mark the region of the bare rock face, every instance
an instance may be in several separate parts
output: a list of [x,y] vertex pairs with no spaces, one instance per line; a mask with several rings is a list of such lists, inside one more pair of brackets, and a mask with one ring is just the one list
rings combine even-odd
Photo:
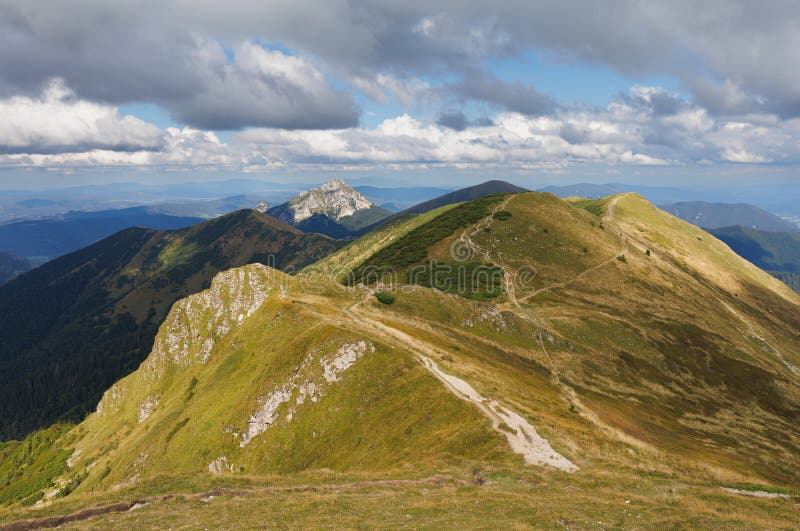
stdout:
[[255,210],[261,213],[262,213],[266,214],[270,207],[269,203],[265,201],[262,201],[258,203],[254,209]]
[[316,188],[301,193],[289,202],[289,207],[292,219],[284,220],[296,223],[307,219],[316,214],[323,214],[337,221],[345,217],[350,216],[360,211],[369,209],[374,206],[367,198],[339,179],[333,179]]
[[166,361],[181,366],[206,363],[216,342],[224,336],[235,326],[254,313],[266,299],[274,284],[274,277],[268,268],[260,264],[254,264],[217,274],[209,289],[179,301],[174,305],[157,336],[152,353],[146,362],[146,368],[155,373],[162,372]]
[[[236,327],[240,325],[264,303],[273,289],[285,289],[280,283],[284,275],[261,264],[252,264],[220,273],[213,280],[210,288],[181,300],[174,305],[159,331],[150,355],[141,366],[141,377],[147,381],[147,388],[153,387],[170,365],[185,367],[204,364],[208,361],[215,344]],[[124,379],[112,386],[103,396],[96,409],[98,415],[119,413],[124,400],[128,399],[130,379]],[[160,398],[149,394],[141,400],[138,410],[138,423],[145,422],[157,408]]]

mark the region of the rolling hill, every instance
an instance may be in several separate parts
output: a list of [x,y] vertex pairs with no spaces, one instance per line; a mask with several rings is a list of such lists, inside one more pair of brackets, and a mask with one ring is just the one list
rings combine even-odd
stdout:
[[119,231],[132,227],[142,227],[165,230],[183,228],[200,222],[203,219],[192,217],[181,217],[151,212],[150,207],[133,207],[124,209],[87,212],[71,212],[57,218],[50,219],[18,221],[0,225],[0,249],[24,258],[40,262],[46,261],[82,248]]
[[146,356],[159,326],[175,301],[206,288],[218,272],[249,263],[261,262],[285,271],[295,271],[337,249],[340,244],[324,236],[307,234],[256,211],[243,210],[190,227],[173,231],[130,228],[74,253],[61,257],[21,276],[0,289],[0,440],[22,436],[34,429],[47,426],[58,419],[79,420],[94,407],[102,392],[118,379],[136,368]]
[[[108,388],[91,416],[76,427],[55,427],[5,448],[7,487],[0,486],[1,521],[67,514],[89,506],[107,507],[91,521],[93,526],[162,523],[197,526],[284,525],[368,522],[377,527],[425,519],[446,526],[466,526],[480,514],[502,527],[570,525],[576,527],[781,527],[797,518],[791,498],[800,494],[800,298],[780,282],[738,256],[711,234],[659,210],[634,193],[570,204],[548,193],[497,194],[397,221],[294,277],[257,264],[218,273],[209,289],[177,302],[159,329],[149,355],[137,370]],[[774,498],[740,498],[752,489],[775,493]],[[13,481],[28,466],[27,484]],[[327,274],[342,267],[354,275]]]

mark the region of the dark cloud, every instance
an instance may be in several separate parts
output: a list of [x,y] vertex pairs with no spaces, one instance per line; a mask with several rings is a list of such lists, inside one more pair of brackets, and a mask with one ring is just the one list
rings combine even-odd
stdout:
[[458,131],[462,131],[470,127],[488,127],[493,125],[493,121],[485,117],[474,119],[469,119],[462,111],[451,111],[443,111],[438,117],[436,123],[441,126]]
[[507,110],[521,113],[527,115],[542,115],[552,113],[557,107],[555,100],[548,96],[538,92],[534,87],[520,82],[508,82],[491,76],[474,73],[470,73],[450,88],[461,100],[471,100],[485,102],[491,105]]
[[276,52],[268,52],[246,40],[229,49],[224,49],[216,38],[200,36],[168,16],[174,9],[158,10],[132,6],[124,2],[98,5],[81,1],[72,6],[69,14],[35,0],[26,4],[0,6],[0,89],[7,95],[16,93],[35,94],[53,78],[60,78],[82,98],[115,104],[146,101],[162,105],[184,123],[190,126],[217,129],[237,129],[248,126],[295,128],[336,128],[357,125],[359,112],[350,94],[333,88],[320,72],[306,61]]
[[464,113],[459,111],[445,111],[440,114],[436,123],[441,126],[449,128],[458,131],[462,131],[470,125],[470,122]]
[[[565,0],[559,2],[428,0],[278,0],[260,3],[246,0],[179,2],[77,0],[69,3],[40,0],[0,0],[0,91],[6,95],[16,93],[36,94],[49,79],[59,76],[83,98],[111,103],[156,102],[192,125],[236,128],[252,125],[312,128],[342,127],[353,124],[359,116],[351,97],[327,85],[327,91],[299,91],[290,77],[227,66],[228,49],[219,54],[208,42],[221,43],[233,48],[242,43],[258,41],[287,47],[315,65],[329,79],[369,78],[385,71],[400,80],[427,75],[465,79],[451,87],[459,98],[481,101],[530,115],[552,112],[553,102],[527,85],[472,75],[493,57],[513,57],[532,48],[551,60],[578,61],[604,65],[633,76],[657,74],[678,77],[712,113],[735,113],[765,110],[783,117],[800,116],[800,12],[795,3],[783,0],[760,3],[743,0],[722,0],[665,2]],[[670,114],[675,102],[665,99],[655,112]],[[233,100],[246,101],[251,113]]]

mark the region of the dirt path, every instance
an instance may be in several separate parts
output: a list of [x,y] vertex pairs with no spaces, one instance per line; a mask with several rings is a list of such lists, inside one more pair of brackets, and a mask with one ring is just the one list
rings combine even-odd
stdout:
[[[791,371],[796,374],[800,374],[800,369],[789,362],[785,358],[779,350],[771,345],[764,337],[757,333],[751,322],[747,320],[738,312],[720,298],[716,297],[719,303],[727,310],[740,320],[748,329],[750,337],[754,338],[761,342],[765,346]],[[748,335],[742,331],[743,336],[748,340]]]
[[551,467],[566,472],[574,472],[579,469],[575,464],[554,450],[547,440],[540,436],[533,426],[518,414],[510,410],[494,400],[488,400],[482,396],[464,380],[443,372],[433,360],[423,355],[418,354],[425,367],[440,380],[454,394],[463,400],[473,403],[491,420],[493,429],[504,435],[513,451],[522,455],[528,464]]
[[135,510],[151,504],[177,499],[209,501],[221,496],[242,496],[288,492],[335,492],[374,488],[399,489],[405,488],[463,486],[480,486],[478,482],[443,476],[435,476],[418,480],[384,480],[362,481],[333,484],[309,484],[253,488],[249,489],[220,488],[200,493],[173,493],[157,496],[153,496],[86,509],[62,515],[15,521],[7,524],[0,524],[0,531],[22,531],[52,528],[106,514]]
[[351,309],[347,312],[352,316],[352,322],[368,326],[384,340],[390,339],[400,347],[410,350],[416,355],[425,368],[444,384],[446,388],[459,398],[475,405],[491,421],[493,429],[505,436],[512,450],[516,453],[523,455],[526,463],[541,466],[549,466],[565,472],[574,472],[579,468],[568,459],[554,450],[547,440],[540,436],[534,427],[520,415],[497,401],[483,397],[466,381],[442,371],[431,356],[443,355],[436,348],[402,331],[369,317],[360,311]]
[[[617,258],[616,256],[589,268],[583,271],[573,278],[569,280],[539,289],[519,299],[521,301],[525,301],[545,292],[548,292],[555,289],[563,288],[579,280],[586,275],[594,271],[613,263]],[[603,217],[603,222],[609,222],[614,220],[615,210],[618,202],[625,194],[612,198],[606,209],[606,213]],[[622,249],[620,254],[625,254],[628,250],[628,242],[620,230],[614,230],[621,242]]]

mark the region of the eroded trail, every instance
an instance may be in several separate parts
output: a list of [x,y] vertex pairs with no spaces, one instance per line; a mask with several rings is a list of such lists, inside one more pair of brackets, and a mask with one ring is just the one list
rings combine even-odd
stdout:
[[440,354],[434,347],[380,321],[370,318],[362,312],[352,309],[347,312],[352,316],[353,321],[369,327],[374,332],[378,332],[382,338],[410,350],[415,354],[426,369],[444,384],[446,388],[459,398],[473,404],[486,416],[490,419],[493,429],[505,436],[512,451],[522,455],[529,465],[548,466],[566,472],[574,472],[579,469],[575,464],[552,448],[549,442],[538,434],[534,426],[517,413],[496,400],[483,397],[468,383],[462,379],[444,372],[431,357]]
[[554,450],[547,440],[540,436],[533,426],[517,413],[507,408],[495,400],[488,400],[481,395],[465,381],[457,377],[443,372],[431,358],[418,354],[421,360],[427,369],[445,384],[447,388],[457,396],[477,406],[491,420],[493,429],[504,434],[513,452],[523,455],[527,464],[542,466],[549,466],[565,472],[574,472],[579,468],[568,459]]

